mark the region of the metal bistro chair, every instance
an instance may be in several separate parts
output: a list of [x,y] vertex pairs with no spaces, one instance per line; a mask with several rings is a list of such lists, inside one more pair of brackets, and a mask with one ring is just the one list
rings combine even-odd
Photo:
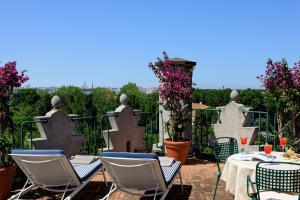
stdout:
[[[256,182],[252,182],[249,176],[247,176],[247,192],[248,196],[254,200],[283,199],[296,200],[300,200],[300,163],[282,162],[261,162],[256,165]],[[250,184],[252,189],[253,193],[249,193],[249,188]]]
[[213,156],[214,154],[216,164],[218,169],[217,174],[217,180],[214,194],[213,199],[214,200],[216,196],[217,189],[219,181],[221,177],[222,173],[220,166],[220,162],[224,162],[228,159],[227,158],[234,154],[238,153],[238,144],[236,139],[231,137],[219,137],[221,138],[216,138],[213,142]]

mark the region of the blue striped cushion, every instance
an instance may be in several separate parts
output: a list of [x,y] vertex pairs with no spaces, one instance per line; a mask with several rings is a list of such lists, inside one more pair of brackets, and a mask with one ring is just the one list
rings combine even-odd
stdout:
[[97,160],[92,163],[87,165],[83,165],[73,164],[73,167],[77,174],[79,178],[83,181],[87,180],[93,173],[94,175],[94,172],[100,169],[102,165],[101,161],[99,159]]
[[175,161],[171,166],[161,166],[165,179],[165,180],[167,183],[169,185],[175,177],[181,166],[179,161]]
[[137,159],[141,158],[148,159],[158,159],[158,156],[156,154],[150,153],[138,153],[122,152],[103,152],[99,155],[102,157],[107,157],[124,158],[132,158]]
[[55,155],[59,154],[60,155],[64,155],[64,151],[60,150],[48,149],[50,150],[25,150],[19,149],[15,149],[11,151],[11,154],[15,154],[30,155]]

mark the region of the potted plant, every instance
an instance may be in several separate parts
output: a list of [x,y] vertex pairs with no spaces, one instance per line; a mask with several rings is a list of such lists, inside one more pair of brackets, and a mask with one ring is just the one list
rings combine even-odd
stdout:
[[175,66],[173,62],[170,60],[165,52],[163,52],[164,60],[158,58],[158,62],[154,64],[150,63],[149,66],[153,71],[160,81],[159,90],[160,99],[165,110],[170,112],[170,118],[165,124],[165,128],[170,138],[164,141],[167,151],[167,155],[175,158],[185,164],[187,159],[191,141],[185,138],[184,134],[185,126],[191,114],[190,109],[190,103],[192,100],[192,80],[191,73],[193,69],[192,68],[188,70],[180,66]]
[[16,62],[8,62],[4,66],[0,67],[0,159],[0,200],[6,199],[9,195],[11,187],[13,175],[17,167],[10,162],[9,163],[7,154],[9,150],[8,140],[10,140],[8,135],[9,131],[7,129],[8,126],[13,127],[12,118],[12,114],[9,109],[10,104],[10,100],[13,94],[13,89],[16,87],[20,87],[22,83],[28,80],[28,77],[25,75],[23,70],[20,74],[16,68]]

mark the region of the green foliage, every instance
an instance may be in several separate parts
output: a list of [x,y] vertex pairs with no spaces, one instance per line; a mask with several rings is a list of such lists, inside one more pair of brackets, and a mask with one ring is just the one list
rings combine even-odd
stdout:
[[[237,102],[243,104],[248,107],[250,107],[254,110],[259,111],[264,111],[275,114],[276,110],[276,103],[272,97],[267,92],[266,94],[265,90],[245,89],[247,90],[238,90],[239,94],[238,97]],[[200,102],[207,105],[211,107],[223,106],[229,103],[230,101],[230,97],[231,89],[218,90],[208,89],[193,89],[193,102],[197,103]]]
[[60,87],[55,93],[55,95],[57,95],[61,97],[63,109],[64,112],[70,114],[77,114],[81,116],[89,116],[90,113],[87,112],[87,108],[88,106],[87,104],[88,100],[87,95],[84,94],[80,89],[80,88],[73,86],[62,86],[64,87]]
[[141,109],[143,108],[143,104],[145,101],[146,94],[139,89],[135,83],[133,83],[129,82],[129,83],[122,86],[120,90],[120,94],[126,94],[128,98],[128,105],[135,109]]
[[37,90],[37,94],[39,95],[39,100],[36,102],[35,107],[36,113],[39,115],[45,115],[50,109],[51,111],[52,106],[51,105],[51,96],[47,91],[43,90]]
[[153,94],[148,94],[145,96],[143,105],[141,105],[142,109],[142,111],[146,112],[155,113],[158,111],[159,105],[159,97],[158,93],[151,93]]
[[115,93],[111,90],[106,88],[97,88],[90,94],[92,99],[91,103],[93,107],[93,114],[97,116],[100,116],[105,114],[106,112],[115,110],[115,109],[118,105],[117,101],[117,97]]
[[32,120],[32,117],[40,114],[36,107],[37,102],[40,100],[40,97],[36,90],[32,89],[21,89],[23,90],[19,90],[12,96],[11,110],[13,113],[13,120],[14,122],[18,122],[28,120]]
[[240,103],[252,108],[252,109],[257,111],[261,111],[265,110],[264,105],[264,100],[262,90],[247,89],[245,90],[239,90],[239,95],[237,101]]
[[214,107],[228,104],[229,102],[229,97],[231,90],[231,89],[218,90],[210,89],[193,89],[193,92],[192,101],[197,103],[202,102],[202,103],[212,107]]

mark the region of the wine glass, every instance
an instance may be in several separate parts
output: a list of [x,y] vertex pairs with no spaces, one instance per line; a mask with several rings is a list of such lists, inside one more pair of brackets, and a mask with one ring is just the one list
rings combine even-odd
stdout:
[[240,136],[241,148],[241,152],[244,153],[245,153],[245,146],[247,143],[247,137],[245,136]]
[[281,148],[282,148],[283,153],[285,149],[285,147],[287,144],[287,137],[281,137],[279,139]]

